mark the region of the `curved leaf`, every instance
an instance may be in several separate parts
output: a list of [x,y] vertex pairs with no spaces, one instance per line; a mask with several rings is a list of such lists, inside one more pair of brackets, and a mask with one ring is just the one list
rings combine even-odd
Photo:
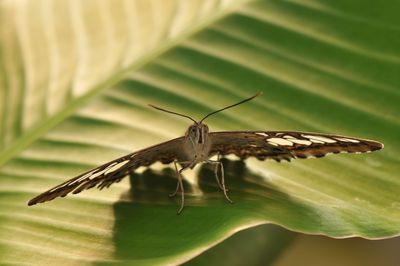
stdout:
[[[0,217],[0,263],[27,264],[112,264],[178,264],[195,256],[239,230],[263,223],[274,223],[298,232],[341,237],[359,236],[369,238],[382,238],[398,235],[400,222],[399,179],[399,78],[400,62],[398,16],[391,11],[398,3],[392,2],[383,15],[375,15],[367,10],[359,10],[347,2],[311,1],[291,1],[220,2],[214,1],[191,2],[193,7],[186,1],[143,7],[148,1],[108,3],[100,5],[96,2],[3,2],[1,7],[2,19],[1,57],[2,61],[1,124]],[[211,118],[208,122],[212,130],[280,129],[328,132],[376,139],[386,144],[384,151],[367,155],[339,155],[320,160],[301,160],[288,164],[270,162],[225,160],[227,182],[234,205],[227,204],[215,184],[212,170],[207,164],[187,173],[187,206],[182,215],[175,215],[179,200],[167,198],[168,193],[174,189],[176,180],[172,169],[157,165],[103,191],[91,190],[81,194],[34,207],[26,207],[26,201],[35,195],[85,170],[124,154],[182,134],[190,121],[148,109],[145,104],[151,103],[197,117],[260,91],[266,96]]]

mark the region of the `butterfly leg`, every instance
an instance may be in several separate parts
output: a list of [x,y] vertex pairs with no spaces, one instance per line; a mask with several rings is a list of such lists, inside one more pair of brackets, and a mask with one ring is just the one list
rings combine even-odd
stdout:
[[[221,190],[224,191],[224,190],[223,186],[222,186],[218,176],[218,168],[219,164],[216,164],[216,167],[214,168],[214,172],[216,179],[218,185]],[[220,162],[219,155],[218,153],[217,158],[217,159],[218,160],[214,161],[209,160],[210,162],[215,164],[216,162]]]
[[[175,191],[169,194],[170,197],[175,197],[176,195],[179,191],[179,177],[178,178],[178,182],[176,182],[176,187]],[[178,167],[176,166],[176,162],[174,162],[175,170],[178,176],[179,176],[178,170]]]
[[171,197],[177,196],[175,195],[179,192],[180,186],[180,175],[177,167],[177,163],[178,162],[174,161],[174,165],[176,172],[178,180],[177,183],[176,188],[174,192],[169,194],[170,198]]
[[[224,169],[223,164],[221,161],[217,160],[218,161],[211,160],[207,160],[207,162],[214,164],[216,164],[215,170],[215,174],[218,185],[223,192],[225,197],[229,203],[233,203],[233,202],[229,197],[227,194],[228,189],[225,186]],[[219,181],[218,172],[218,167],[220,167],[221,171],[221,181]],[[218,158],[219,160],[219,155]]]
[[194,163],[192,163],[187,166],[183,167],[179,170],[178,170],[176,161],[174,161],[174,164],[177,175],[178,180],[176,189],[172,194],[171,192],[170,196],[175,196],[180,190],[181,194],[181,205],[177,213],[178,214],[180,214],[182,211],[184,207],[184,190],[182,178],[182,172],[187,169],[189,169],[192,165]]
[[177,163],[188,163],[187,161],[183,162],[174,161],[174,164],[176,172],[178,178],[177,185],[175,191],[169,194],[170,198],[171,197],[177,196],[176,195],[180,190],[179,174],[178,168],[177,167]]

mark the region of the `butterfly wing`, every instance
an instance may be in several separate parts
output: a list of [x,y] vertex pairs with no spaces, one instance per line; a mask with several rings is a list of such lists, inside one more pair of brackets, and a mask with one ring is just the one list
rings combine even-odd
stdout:
[[100,189],[108,187],[115,182],[118,182],[130,172],[141,166],[147,166],[158,161],[166,164],[184,158],[184,154],[182,154],[182,148],[184,137],[180,137],[145,149],[132,153],[114,160],[88,171],[69,180],[37,196],[29,201],[27,205],[32,205],[52,200],[57,197],[64,197],[71,192],[74,194],[80,193],[82,191],[96,186]]
[[273,159],[277,161],[285,160],[289,161],[293,158],[297,158],[322,157],[328,154],[337,153],[361,153],[375,151],[383,148],[383,144],[376,141],[337,135],[304,132],[282,131],[234,131],[232,132],[214,132],[210,133],[211,149],[211,154],[219,154],[221,155],[234,154],[243,159],[253,156],[261,160],[269,159]]

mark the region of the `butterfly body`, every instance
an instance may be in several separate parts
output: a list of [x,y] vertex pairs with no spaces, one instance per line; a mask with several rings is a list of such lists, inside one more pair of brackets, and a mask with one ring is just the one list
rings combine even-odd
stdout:
[[[76,194],[82,191],[96,186],[101,189],[121,180],[125,176],[141,166],[148,166],[156,162],[160,162],[165,164],[174,163],[178,180],[176,189],[170,196],[174,196],[181,191],[181,204],[178,213],[182,211],[184,204],[183,172],[189,169],[193,169],[199,163],[210,163],[215,165],[215,175],[218,186],[223,192],[226,199],[230,202],[225,185],[224,168],[218,156],[233,154],[242,159],[254,157],[260,160],[271,159],[279,162],[283,160],[288,161],[298,158],[302,159],[312,157],[319,158],[328,154],[341,153],[361,153],[375,151],[383,148],[383,144],[376,141],[339,135],[292,131],[233,131],[209,132],[208,126],[203,123],[204,119],[215,113],[248,101],[259,95],[259,94],[235,104],[210,113],[198,122],[190,117],[152,106],[157,109],[189,118],[194,122],[186,131],[185,135],[132,153],[119,158],[88,171],[61,184],[29,200],[28,205],[32,205],[51,200],[57,197],[63,197],[70,193]],[[217,160],[210,159],[217,154]]]
[[204,162],[209,158],[210,154],[211,144],[209,136],[209,129],[206,124],[198,123],[194,123],[193,125],[189,126],[185,134],[185,138],[184,143],[183,150],[186,156],[186,158],[182,161],[187,163],[184,163],[181,165],[191,165],[191,169],[198,163]]

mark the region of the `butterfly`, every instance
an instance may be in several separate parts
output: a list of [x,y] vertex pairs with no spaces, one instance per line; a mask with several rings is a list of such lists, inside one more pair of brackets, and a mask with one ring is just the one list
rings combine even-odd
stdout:
[[[112,184],[120,181],[127,175],[142,166],[148,166],[156,162],[167,164],[174,163],[177,176],[177,184],[174,192],[169,195],[174,196],[180,192],[181,198],[181,204],[178,210],[178,215],[184,209],[184,189],[182,181],[182,173],[189,169],[193,169],[198,163],[209,163],[215,165],[215,177],[219,188],[228,202],[232,202],[228,195],[225,181],[223,163],[219,160],[220,156],[233,154],[242,159],[254,157],[260,160],[271,159],[279,162],[283,160],[289,161],[296,158],[308,158],[312,157],[319,158],[328,154],[343,153],[363,153],[383,149],[383,144],[377,141],[338,135],[291,131],[232,131],[210,132],[204,120],[214,114],[249,101],[262,94],[260,92],[255,95],[239,102],[217,110],[210,113],[198,121],[186,115],[171,111],[153,105],[149,105],[158,110],[190,119],[193,123],[186,131],[185,135],[126,155],[104,164],[79,175],[29,200],[28,205],[33,205],[52,200],[58,197],[64,197],[70,193],[77,194],[84,190],[96,187],[100,189],[107,188]],[[216,154],[217,160],[212,159]]]

